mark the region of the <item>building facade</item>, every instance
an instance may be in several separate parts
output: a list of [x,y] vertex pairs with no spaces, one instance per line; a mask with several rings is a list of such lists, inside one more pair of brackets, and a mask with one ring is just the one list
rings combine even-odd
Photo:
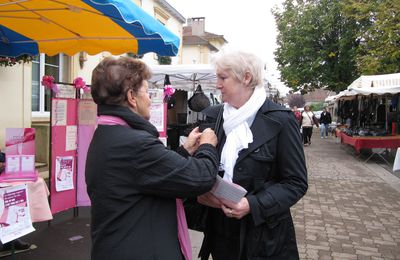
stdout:
[[[48,56],[44,54],[37,55],[32,62],[22,64],[18,64],[11,67],[0,67],[0,150],[4,150],[5,146],[5,128],[23,128],[32,127],[36,129],[36,161],[48,164],[49,152],[50,128],[50,91],[45,89],[40,82],[44,75],[50,75],[54,77],[56,81],[63,82],[71,82],[77,77],[82,77],[90,85],[91,73],[94,68],[103,58],[112,55],[106,51],[93,56],[87,55],[84,51],[71,56],[60,54],[53,56]],[[171,31],[182,39],[183,25],[185,22],[185,18],[164,0],[132,0],[138,5],[164,25]],[[157,55],[153,53],[143,55],[142,59],[148,64],[157,64],[159,59]],[[177,56],[170,59],[173,64],[181,63],[182,57],[182,47]]]
[[182,64],[208,64],[211,62],[211,58],[212,54],[219,51],[222,47],[227,42],[223,35],[216,34],[205,31],[205,17],[197,17],[193,18],[187,18],[187,25],[183,28],[182,49]]

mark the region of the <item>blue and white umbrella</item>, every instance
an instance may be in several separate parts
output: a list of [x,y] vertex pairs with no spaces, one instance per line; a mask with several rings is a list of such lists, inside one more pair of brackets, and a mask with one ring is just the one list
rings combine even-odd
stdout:
[[130,0],[0,0],[0,56],[16,57],[24,54],[33,55],[44,53],[51,55],[62,53],[72,55],[80,51],[84,51],[90,54],[96,54],[103,51],[107,51],[115,55],[130,52],[138,55],[150,52],[156,53],[162,56],[173,56],[177,55],[180,43],[180,39],[159,22],[152,17]]

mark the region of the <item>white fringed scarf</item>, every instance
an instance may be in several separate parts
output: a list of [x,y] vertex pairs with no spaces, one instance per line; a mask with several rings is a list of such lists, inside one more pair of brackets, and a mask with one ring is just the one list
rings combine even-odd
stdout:
[[224,121],[223,126],[226,136],[226,141],[223,147],[221,155],[221,165],[224,170],[224,179],[231,182],[233,178],[233,171],[240,150],[248,148],[248,144],[253,142],[253,136],[250,127],[254,120],[257,112],[266,100],[266,93],[263,87],[257,86],[249,100],[241,107],[237,109],[226,103],[224,105],[223,117]]

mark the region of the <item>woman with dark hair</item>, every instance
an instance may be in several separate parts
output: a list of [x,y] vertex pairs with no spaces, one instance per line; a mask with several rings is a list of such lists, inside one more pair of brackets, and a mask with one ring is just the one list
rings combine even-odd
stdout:
[[320,132],[321,138],[327,138],[328,136],[329,128],[329,124],[332,123],[331,114],[327,111],[328,110],[324,107],[319,120],[320,126]]
[[218,161],[216,147],[217,139],[212,129],[207,129],[200,133],[197,127],[191,132],[185,144],[180,149],[181,155],[166,148],[158,138],[158,133],[155,127],[149,122],[151,101],[148,92],[148,80],[151,74],[146,64],[139,60],[127,57],[105,59],[93,70],[91,90],[94,102],[98,105],[98,127],[95,132],[88,151],[86,166],[86,180],[88,193],[92,203],[92,219],[91,226],[92,246],[91,255],[92,259],[188,259],[192,256],[184,228],[185,218],[182,219],[182,203],[177,198],[196,196],[211,190],[216,178]]

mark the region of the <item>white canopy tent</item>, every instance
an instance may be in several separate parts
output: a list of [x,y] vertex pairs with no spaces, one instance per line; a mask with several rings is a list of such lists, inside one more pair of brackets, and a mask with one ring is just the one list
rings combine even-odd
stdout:
[[329,103],[334,102],[337,97],[337,95],[331,95],[333,96],[329,96],[325,98],[325,102],[329,104]]
[[217,92],[216,87],[216,78],[215,69],[209,64],[182,64],[178,65],[155,65],[149,66],[153,74],[152,78],[149,81],[150,85],[157,88],[163,88],[165,76],[168,75],[171,83],[172,87],[179,90],[184,90],[189,92],[195,90],[199,83],[202,87],[203,91],[212,92]]
[[[216,83],[217,79],[213,65],[209,64],[180,64],[176,65],[150,65],[153,76],[148,80],[150,88],[156,88],[160,89],[164,87],[164,80],[166,75],[169,75],[169,79],[171,84],[174,89],[186,91],[188,92],[187,96],[188,100],[193,94],[200,83],[203,92],[211,99],[211,104],[215,104],[214,100],[220,102],[219,97],[220,91],[216,87]],[[265,77],[264,82],[264,86],[267,92],[267,95],[277,93],[276,89],[269,88],[268,80]],[[191,122],[198,119],[196,111],[188,114],[187,122]]]
[[346,89],[340,92],[336,95],[332,96],[328,96],[325,100],[325,102],[329,103],[331,102],[335,102],[336,100],[351,97],[349,98],[356,96],[358,93],[355,91]]
[[[327,97],[324,101],[331,105],[337,106],[340,100],[351,100],[355,98],[360,101],[359,106],[361,106],[363,98],[362,96],[375,96],[372,98],[377,98],[379,99],[384,97],[376,97],[379,96],[392,95],[400,93],[400,73],[393,73],[395,74],[373,75],[365,76],[361,76],[355,80],[348,86],[346,90],[342,91],[336,95]],[[387,104],[386,111],[389,111],[389,107]]]
[[368,95],[373,94],[378,95],[391,94],[395,94],[400,93],[400,73],[396,73],[392,74],[376,75],[365,76],[361,76],[350,84],[347,89],[334,96],[330,96],[325,99],[325,102],[334,102],[339,99],[347,97],[351,97],[357,95]]
[[349,91],[353,91],[358,94],[365,95],[375,94],[378,95],[389,94],[393,94],[400,93],[400,73],[393,73],[395,74],[374,75],[366,76],[362,76],[355,80],[348,88]]
[[[200,84],[204,92],[214,93],[215,94],[219,92],[216,88],[216,79],[215,68],[210,64],[181,64],[177,65],[151,65],[150,68],[153,74],[152,78],[149,80],[150,86],[157,88],[163,88],[165,76],[168,75],[173,88],[190,92],[194,92],[198,84]],[[276,92],[276,90],[268,88],[268,80],[264,78],[264,86],[268,94]]]

